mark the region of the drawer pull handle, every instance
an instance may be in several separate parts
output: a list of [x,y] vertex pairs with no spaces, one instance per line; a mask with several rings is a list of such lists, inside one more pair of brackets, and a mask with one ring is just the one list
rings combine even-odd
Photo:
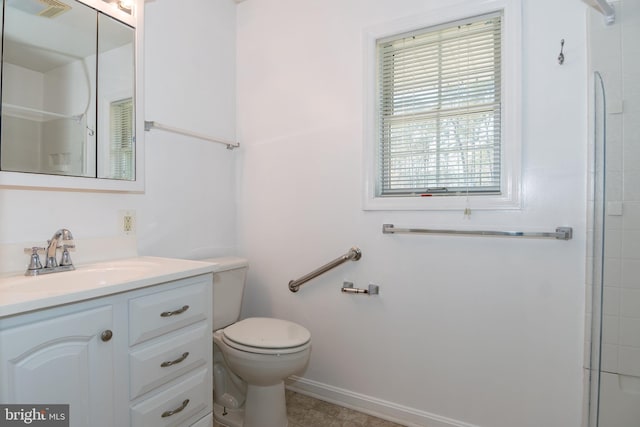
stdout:
[[172,361],[166,361],[162,363],[161,362],[161,367],[167,367],[180,363],[186,359],[189,355],[189,352],[186,352],[182,354],[182,356]]
[[189,309],[189,307],[187,304],[179,309],[173,311],[169,311],[163,312],[159,315],[162,317],[169,317],[174,315],[178,315],[183,313]]
[[186,407],[189,403],[189,399],[185,399],[182,403],[182,405],[177,408],[173,410],[169,410],[162,413],[161,417],[164,418],[171,416],[180,412],[186,408]]

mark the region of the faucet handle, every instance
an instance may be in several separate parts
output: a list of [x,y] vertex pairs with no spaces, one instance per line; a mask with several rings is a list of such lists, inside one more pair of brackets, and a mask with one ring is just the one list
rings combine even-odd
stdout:
[[32,247],[24,248],[24,253],[27,254],[32,254],[45,253],[43,252],[47,249],[43,247],[34,246]]
[[39,257],[39,252],[44,253],[45,248],[41,247],[34,246],[34,247],[24,249],[24,253],[30,253],[31,255],[29,265],[26,273],[33,272],[39,270],[43,268]]
[[76,245],[68,245],[64,244],[61,246],[63,250],[61,257],[60,266],[72,266],[73,264],[69,253],[69,249],[74,249]]

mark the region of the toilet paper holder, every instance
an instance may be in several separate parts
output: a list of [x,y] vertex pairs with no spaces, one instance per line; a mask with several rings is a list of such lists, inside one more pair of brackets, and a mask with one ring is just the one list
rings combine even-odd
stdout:
[[344,281],[341,290],[344,293],[356,294],[379,295],[379,286],[374,284],[369,284],[368,289],[359,288],[355,288],[353,283]]

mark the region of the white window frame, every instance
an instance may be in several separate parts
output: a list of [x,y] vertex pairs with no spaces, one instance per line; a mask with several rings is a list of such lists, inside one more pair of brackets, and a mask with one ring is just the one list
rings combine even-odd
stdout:
[[[458,5],[436,9],[425,14],[383,24],[367,29],[364,34],[364,68],[365,72],[364,103],[364,190],[363,210],[455,210],[467,208],[493,210],[521,208],[521,78],[521,0],[473,0]],[[406,33],[500,11],[503,15],[502,46],[502,103],[501,190],[501,194],[452,195],[427,197],[407,196],[387,196],[381,197],[376,195],[376,184],[378,180],[377,160],[379,149],[377,126],[377,41]]]

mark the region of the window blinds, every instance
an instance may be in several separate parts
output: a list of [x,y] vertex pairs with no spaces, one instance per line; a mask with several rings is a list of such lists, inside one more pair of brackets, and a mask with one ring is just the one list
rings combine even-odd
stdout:
[[378,127],[379,137],[378,196],[434,194],[485,193],[500,193],[501,138],[501,14],[493,14],[403,35],[392,39],[378,41]]
[[134,179],[134,168],[133,123],[133,101],[131,97],[126,99],[117,101],[111,103],[110,114],[110,136],[111,140],[110,147],[110,166],[111,172],[110,177],[114,179],[119,179],[130,180]]

